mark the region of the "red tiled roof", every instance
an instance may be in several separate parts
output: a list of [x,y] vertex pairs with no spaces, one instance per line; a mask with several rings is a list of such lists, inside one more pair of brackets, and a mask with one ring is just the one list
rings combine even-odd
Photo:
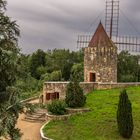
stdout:
[[108,36],[101,22],[100,22],[91,40],[89,43],[88,47],[93,47],[98,45],[99,46],[112,46],[113,44],[113,43],[109,37]]

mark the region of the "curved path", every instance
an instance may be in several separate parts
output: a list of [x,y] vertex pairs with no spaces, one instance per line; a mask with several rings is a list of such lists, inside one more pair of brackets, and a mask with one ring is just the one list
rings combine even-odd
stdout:
[[22,132],[23,134],[21,138],[21,140],[40,140],[40,136],[39,132],[41,127],[43,124],[44,123],[36,122],[28,122],[24,120],[23,120],[25,116],[24,114],[20,114],[17,124],[17,127],[21,130],[21,134]]
[[[21,134],[22,132],[23,134],[21,138],[21,140],[40,140],[40,134],[39,134],[41,126],[45,123],[37,122],[28,122],[24,120],[23,120],[25,116],[25,114],[21,114],[20,113],[19,118],[17,122],[17,127],[21,130]],[[40,100],[35,100],[31,103],[36,103]]]

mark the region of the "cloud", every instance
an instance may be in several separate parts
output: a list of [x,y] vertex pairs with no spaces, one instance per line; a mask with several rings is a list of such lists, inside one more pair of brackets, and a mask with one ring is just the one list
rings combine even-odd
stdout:
[[[64,48],[74,50],[76,50],[76,42],[78,34],[84,34],[93,33],[97,25],[100,20],[104,21],[104,12],[100,15],[101,11],[104,11],[105,7],[105,0],[68,0],[59,0],[55,1],[49,0],[23,0],[25,1],[19,0],[8,0],[7,14],[14,20],[16,20],[20,27],[21,33],[21,37],[19,41],[19,45],[21,46],[23,53],[31,53],[39,48],[44,50],[56,48]],[[131,17],[136,26],[137,26],[140,21],[139,17],[140,13],[139,6],[136,2],[140,4],[138,0],[129,1],[127,0],[122,0],[121,3],[121,8],[126,9],[127,13],[126,14]],[[120,22],[121,33],[128,33],[126,27],[127,29],[126,23]],[[135,16],[134,14],[135,11]]]

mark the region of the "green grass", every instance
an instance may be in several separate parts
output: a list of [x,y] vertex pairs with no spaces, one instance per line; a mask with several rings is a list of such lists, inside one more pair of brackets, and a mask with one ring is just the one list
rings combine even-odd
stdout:
[[[55,140],[123,140],[123,138],[119,135],[117,127],[116,116],[117,106],[119,99],[119,94],[121,89],[113,89],[109,90],[106,90],[94,91],[91,93],[87,94],[87,100],[86,107],[90,107],[91,108],[91,112],[86,113],[72,116],[68,120],[64,121],[52,121],[43,129],[45,136],[46,136]],[[130,101],[131,99],[134,124],[134,128],[133,135],[131,139],[132,140],[140,140],[140,87],[131,87],[127,89],[128,94]]]

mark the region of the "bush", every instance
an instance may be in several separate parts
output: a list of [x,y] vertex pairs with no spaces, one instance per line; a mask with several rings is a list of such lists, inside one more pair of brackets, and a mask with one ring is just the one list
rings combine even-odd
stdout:
[[128,96],[126,91],[125,88],[122,92],[121,90],[120,97],[118,106],[117,115],[117,120],[119,133],[125,138],[130,138],[132,136],[133,130],[133,121],[132,112],[131,103],[129,99],[128,100]]
[[61,115],[65,114],[66,110],[66,105],[64,101],[60,100],[54,100],[49,104],[47,106],[47,110],[53,114],[57,115]]
[[72,79],[74,80],[70,82],[67,86],[66,94],[66,98],[65,101],[69,108],[70,107],[74,107],[72,108],[79,107],[83,107],[84,106],[86,101],[86,97],[84,96],[83,91],[78,82],[76,81],[78,80]]

